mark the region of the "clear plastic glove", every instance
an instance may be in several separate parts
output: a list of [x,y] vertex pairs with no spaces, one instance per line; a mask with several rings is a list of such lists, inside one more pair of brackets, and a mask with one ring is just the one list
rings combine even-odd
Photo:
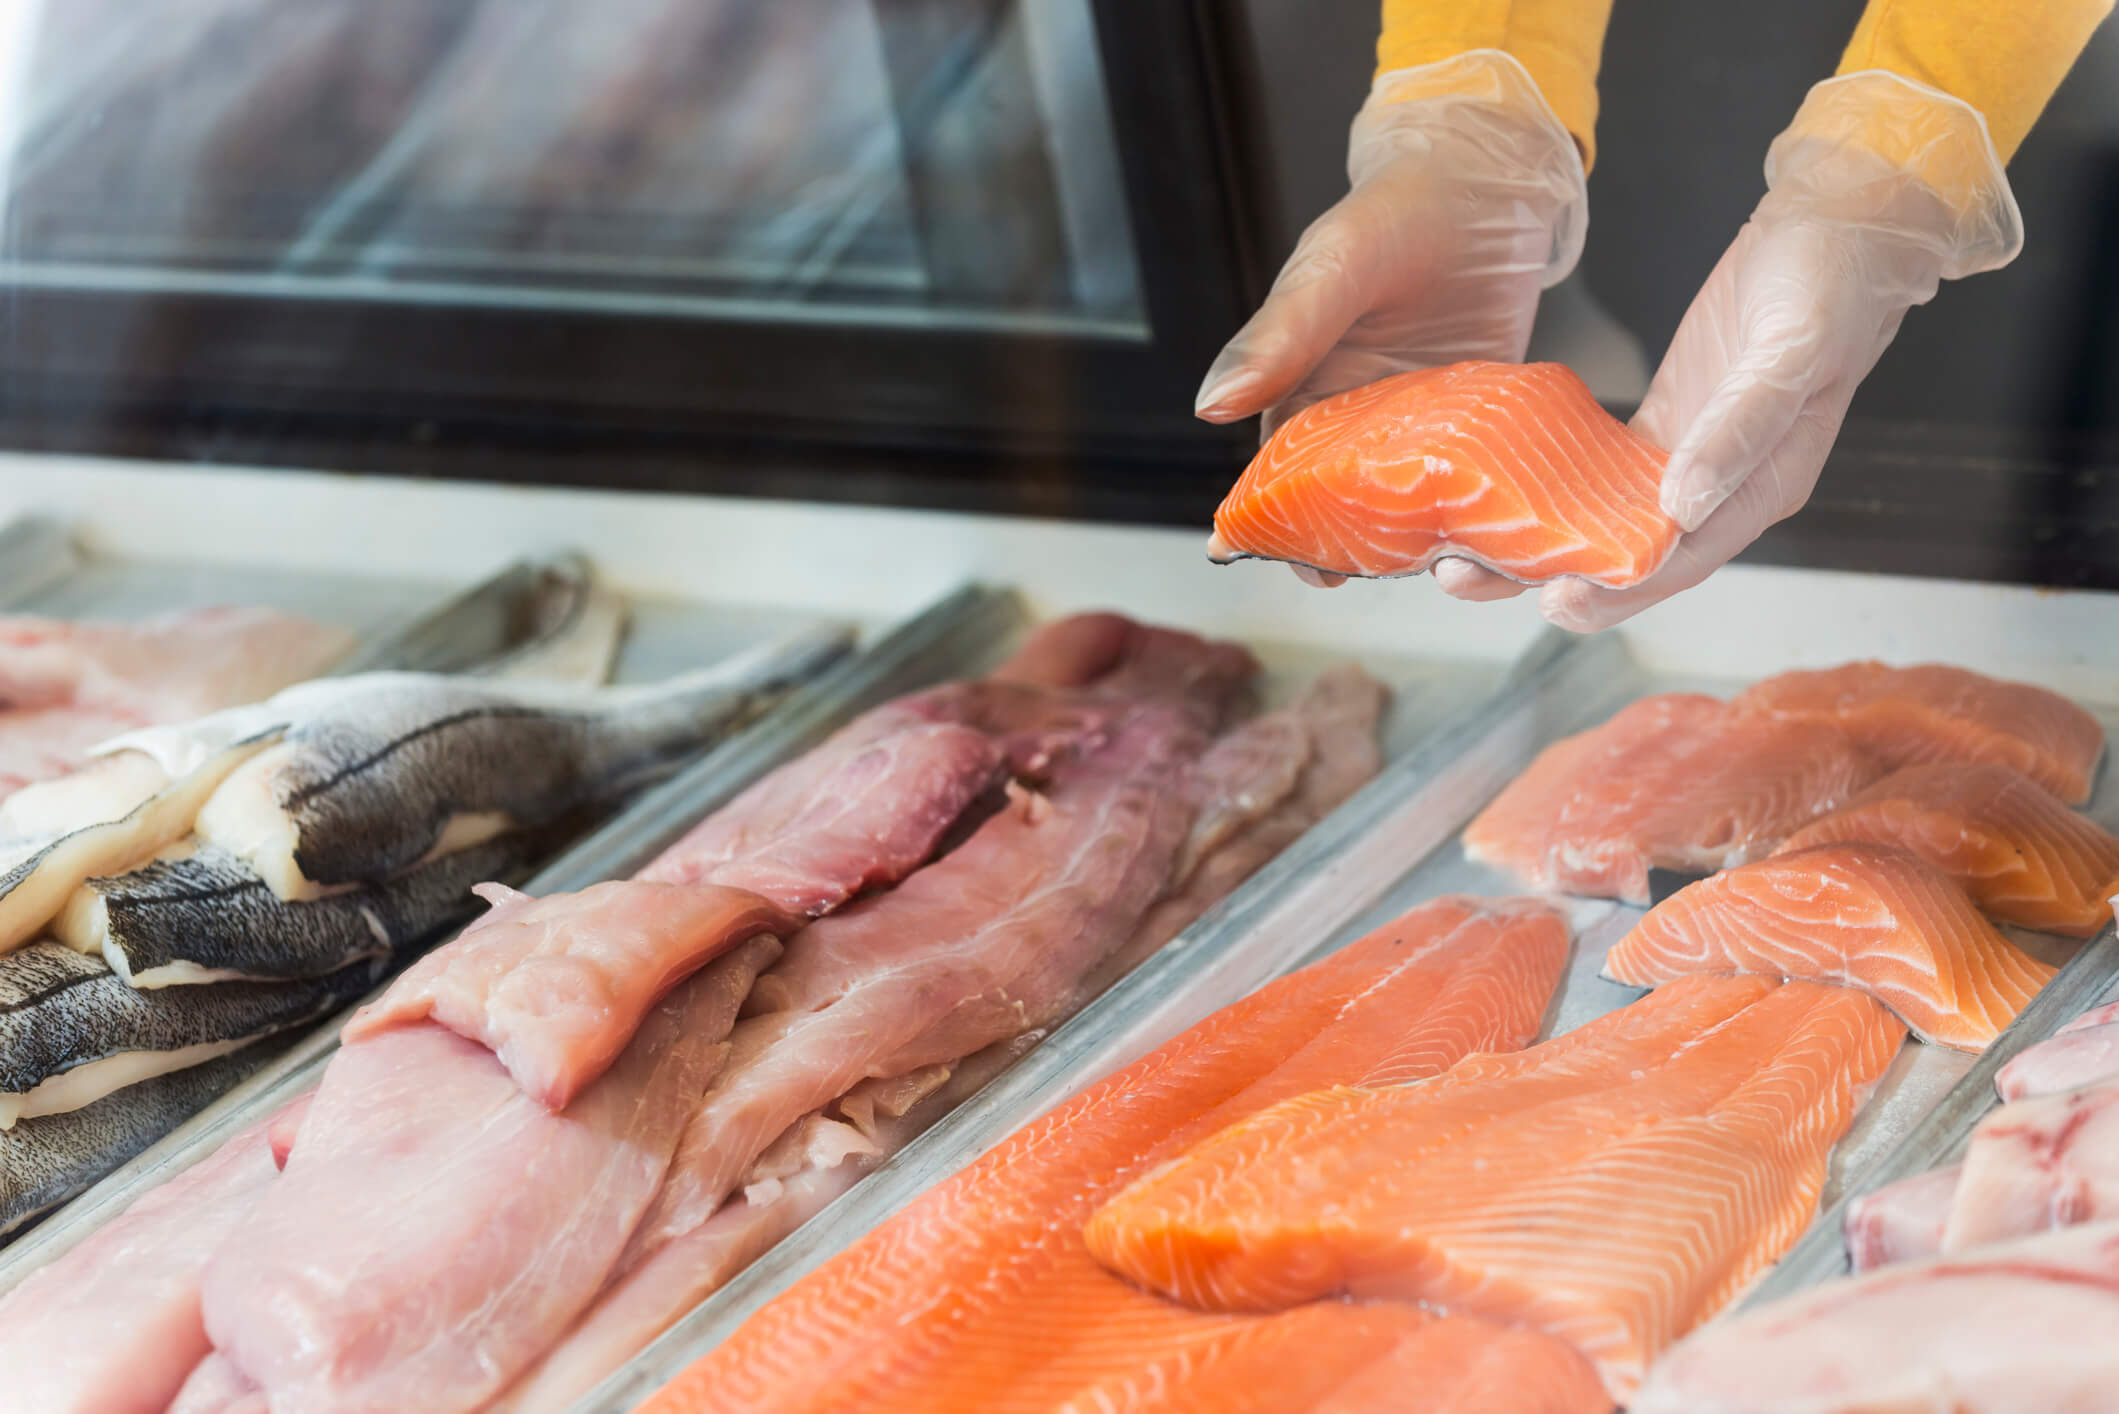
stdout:
[[[1292,413],[1322,398],[1396,373],[1469,359],[1522,360],[1540,291],[1566,277],[1579,258],[1586,228],[1586,184],[1579,150],[1518,60],[1498,50],[1474,50],[1441,62],[1380,75],[1351,129],[1348,195],[1307,228],[1260,309],[1226,346],[1204,378],[1194,409],[1205,421],[1230,422],[1262,412],[1265,436]],[[1435,567],[1446,587],[1459,576],[1517,587],[1459,559]],[[1307,583],[1336,584],[1343,577],[1298,569]]]
[[2022,248],[2021,217],[1980,113],[1958,100],[1900,76],[1873,70],[1818,84],[1766,158],[1767,193],[1688,309],[1632,426],[1672,453],[1661,488],[1661,505],[1686,531],[1661,570],[1639,586],[1616,591],[1569,579],[1545,586],[1539,606],[1548,621],[1582,633],[1606,628],[1699,582],[1808,500],[1856,391],[1895,335],[1907,310],[1932,298],[1940,281],[2001,267]]

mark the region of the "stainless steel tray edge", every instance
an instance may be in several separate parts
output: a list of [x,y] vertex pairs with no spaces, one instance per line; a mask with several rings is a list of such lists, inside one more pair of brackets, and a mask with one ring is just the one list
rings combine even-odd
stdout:
[[[922,682],[972,669],[1025,620],[1025,610],[1014,592],[971,584],[944,596],[794,692],[763,717],[639,799],[555,860],[524,886],[535,894],[576,889],[635,869],[705,813],[862,710]],[[337,1033],[349,1008],[0,1251],[0,1295],[81,1241],[144,1192],[181,1172],[306,1087],[337,1046]]]
[[2109,924],[2074,955],[1893,1150],[1867,1169],[1840,1200],[1821,1212],[1791,1250],[1746,1293],[1731,1310],[1747,1310],[1848,1273],[1842,1225],[1850,1204],[1863,1194],[1932,1169],[1952,1158],[1983,1116],[1999,1103],[1995,1083],[1998,1072],[2014,1055],[2047,1038],[2105,994],[2119,978],[2119,933]]
[[16,518],[0,528],[0,607],[12,607],[49,584],[71,572],[80,562],[68,530],[45,516],[27,515]]
[[572,1406],[572,1414],[614,1414],[634,1408],[804,1275],[1045,1111],[1277,975],[1376,898],[1423,857],[1444,844],[1519,770],[1540,739],[1539,721],[1553,714],[1572,720],[1584,701],[1634,670],[1615,638],[1577,638],[1554,630],[1535,641],[1492,695],[1459,713],[1182,934],[815,1218],[759,1258],[627,1365]]

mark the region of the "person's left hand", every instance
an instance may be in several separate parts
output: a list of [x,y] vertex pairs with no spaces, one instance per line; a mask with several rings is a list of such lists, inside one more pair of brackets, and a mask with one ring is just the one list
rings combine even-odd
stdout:
[[[1999,267],[2021,249],[2021,218],[1980,115],[1954,98],[1894,75],[1870,71],[1819,84],[1768,155],[1768,191],[1685,315],[1632,426],[1649,440],[1672,450],[1661,488],[1661,506],[1685,531],[1657,574],[1635,587],[1614,590],[1576,579],[1557,580],[1541,590],[1540,610],[1550,622],[1577,632],[1599,631],[1697,584],[1809,500],[1858,387],[1894,337],[1907,310],[1932,298],[1941,280]],[[1880,133],[1905,155],[1887,159],[1871,141]]]

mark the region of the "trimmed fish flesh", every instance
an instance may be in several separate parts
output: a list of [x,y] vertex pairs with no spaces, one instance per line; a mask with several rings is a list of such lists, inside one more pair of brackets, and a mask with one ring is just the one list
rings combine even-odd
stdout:
[[2109,1338],[2119,1319],[2119,1223],[2102,1223],[1828,1283],[1708,1327],[1666,1355],[1630,1406],[1628,1414],[2106,1414],[2119,1387],[2119,1345]]
[[618,1063],[559,1115],[524,1095],[490,1051],[430,1022],[396,1028],[342,1049],[331,1061],[281,1178],[207,1268],[204,1318],[213,1344],[279,1408],[467,1411],[482,1407],[551,1346],[596,1293],[668,1165],[671,1150],[706,1078],[722,1058],[739,991],[724,970],[710,968],[659,1004]]
[[1006,810],[982,823],[966,842],[891,890],[828,916],[793,936],[785,960],[759,982],[749,1003],[749,1043],[714,1084],[685,1135],[669,1181],[636,1239],[627,1267],[639,1264],[657,1242],[681,1235],[712,1216],[762,1150],[802,1115],[832,1102],[862,1081],[956,1061],[991,1044],[1049,1024],[1072,1008],[1080,980],[1129,935],[1164,884],[1191,816],[1182,788],[1185,772],[1207,744],[1177,713],[1143,705],[1109,742],[1057,767],[1049,795],[1016,789]]
[[1791,835],[1784,850],[1852,839],[1907,848],[1956,880],[1985,914],[1997,921],[2077,937],[2089,937],[2112,920],[2110,898],[2119,891],[2119,839],[2011,767],[1990,763],[1941,762],[1904,768],[1860,793],[1844,807]]
[[1630,986],[1654,986],[1694,972],[1741,971],[1825,981],[1863,989],[1888,1005],[1926,1041],[1975,1052],[1985,1049],[2057,970],[2026,955],[1986,921],[1952,880],[1911,853],[1890,846],[1849,843],[1817,846],[1750,864],[1689,886],[1654,909],[1607,954],[1605,975]]
[[1894,1263],[1926,1259],[1942,1251],[1943,1236],[1960,1175],[1955,1165],[1914,1176],[1862,1195],[1850,1203],[1842,1226],[1851,1269],[1859,1272]]
[[647,1405],[658,1414],[771,1409],[777,1411],[1047,1411],[1100,1382],[1127,1377],[1251,1324],[1243,1318],[1203,1316],[1155,1298],[1104,1273],[1085,1248],[1080,1225],[1105,1196],[1228,1123],[1285,1097],[1335,1083],[1403,1084],[1436,1074],[1470,1052],[1513,1048],[1534,1036],[1565,966],[1569,939],[1562,917],[1538,901],[1447,898],[1425,905],[1311,966],[1272,982],[1037,1120],[794,1286]]
[[1872,660],[1821,670],[1787,672],[1758,682],[1733,699],[1732,706],[1777,718],[1837,722],[1888,769],[1941,761],[1996,763],[2014,768],[2071,805],[2087,803],[2105,748],[2105,733],[2095,717],[2064,697],[2034,685],[1991,678],[1962,668],[1933,663],[1897,669]]
[[358,1010],[341,1034],[347,1045],[389,1029],[429,1019],[492,1050],[526,1093],[550,1110],[561,1111],[621,1055],[649,1012],[684,980],[730,949],[762,938],[767,947],[753,973],[781,954],[777,938],[793,931],[790,918],[758,894],[728,888],[608,881],[577,892],[534,898],[494,884],[477,887],[492,909],[452,941],[414,963],[379,1000]]
[[1282,560],[1348,576],[1389,577],[1421,573],[1444,555],[1464,558],[1527,584],[1573,575],[1613,588],[1637,584],[1660,568],[1681,530],[1659,507],[1659,484],[1667,455],[1605,412],[1579,377],[1562,365],[1468,362],[1393,376],[1325,399],[1291,416],[1268,440],[1216,511],[1208,555],[1219,563],[1249,556]]
[[262,1393],[233,1363],[217,1353],[211,1353],[195,1367],[176,1397],[168,1406],[165,1414],[270,1414]]
[[262,1124],[234,1138],[205,1160],[150,1191],[76,1247],[29,1276],[0,1301],[0,1414],[163,1414],[197,1364],[211,1354],[200,1310],[199,1284],[209,1258],[239,1227],[276,1176]]
[[1137,1181],[1098,1211],[1084,1232],[1094,1256],[1127,1279],[1206,1311],[1269,1311],[1336,1294],[1411,1302],[1542,1330],[1572,1344],[1596,1364],[1612,1397],[1624,1402],[1659,1351],[1723,1307],[1798,1237],[1814,1216],[1831,1149],[1903,1042],[1905,1029],[1871,998],[1843,988],[1752,977],[1690,977],[1520,1055],[1476,1056],[1416,1087],[1326,1089],[1262,1110]]
[[2021,1052],[2002,1067],[1997,1076],[1997,1091],[2004,1102],[2077,1089],[2119,1075],[2119,1003],[2110,1003],[2085,1013],[2044,1041]]
[[1539,1333],[1389,1304],[1321,1302],[1239,1324],[1231,1330],[1135,1370],[1106,1378],[1057,1406],[1056,1414],[1182,1414],[1210,1410],[1220,1414],[1402,1414],[1416,1390],[1420,1408],[1457,1414],[1608,1414],[1613,1405],[1589,1363],[1569,1346]]
[[277,1040],[266,1040],[205,1063],[140,1081],[84,1108],[42,1118],[22,1120],[0,1135],[0,1238],[18,1231],[24,1224],[77,1195],[225,1092],[284,1048]]
[[120,732],[155,723],[179,721],[258,699],[321,672],[354,648],[354,636],[340,629],[267,609],[222,606],[167,614],[132,623],[60,620],[17,615],[0,618],[0,797],[79,768],[96,744]]
[[0,959],[0,1131],[21,1121],[80,1109],[132,1084],[231,1053],[249,1042],[318,1019],[359,996],[375,983],[377,968],[361,962],[321,978],[289,982],[243,982],[143,991],[129,986],[101,960],[42,941]]
[[1984,1117],[1972,1135],[1961,1169],[1940,1248],[1943,1254],[1959,1254],[1981,1245],[2034,1235],[2055,1228],[2119,1218],[2119,1085],[2109,1084],[2010,1103]]
[[1844,732],[1829,723],[1772,721],[1733,712],[1714,697],[1675,692],[1638,699],[1599,726],[1551,744],[1467,826],[1463,839],[1468,857],[1508,872],[1529,887],[1647,904],[1651,868],[1703,875],[1765,856],[1791,831],[1848,801],[1880,772]]
[[[485,1414],[561,1414],[697,1304],[849,1189],[883,1160],[979,1089],[1019,1056],[1018,1046],[994,1046],[952,1068],[903,1107],[879,1104],[871,1092],[895,1082],[869,1082],[837,1103],[838,1116],[822,1112],[805,1117],[762,1154],[735,1195],[703,1225],[662,1247],[649,1261],[612,1284],[562,1341]],[[845,1117],[849,1108],[864,1114],[862,1121]]]
[[380,964],[401,956],[476,910],[473,886],[483,881],[519,879],[558,842],[556,831],[513,832],[416,866],[394,879],[293,902],[278,899],[264,881],[229,854],[210,846],[155,861],[127,874],[87,881],[52,925],[53,937],[78,951],[100,956],[128,985],[143,989],[234,980],[295,980],[321,976],[365,959]]

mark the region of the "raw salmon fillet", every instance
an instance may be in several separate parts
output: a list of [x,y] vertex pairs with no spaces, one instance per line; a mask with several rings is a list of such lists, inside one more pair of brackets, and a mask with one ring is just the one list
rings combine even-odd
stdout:
[[1349,576],[1390,577],[1421,573],[1442,556],[1460,556],[1529,584],[1572,575],[1615,588],[1639,583],[1663,564],[1680,529],[1658,506],[1658,487],[1667,455],[1605,412],[1579,377],[1563,365],[1468,362],[1398,375],[1325,399],[1291,417],[1267,442],[1218,508],[1208,555],[1220,563],[1247,557],[1286,560]]
[[1895,845],[1915,853],[1956,880],[1990,919],[2082,938],[2095,934],[2112,916],[2108,899],[2119,890],[2119,838],[2069,809],[2052,794],[2012,768],[1992,763],[1943,762],[1905,768],[1870,787],[1845,806],[1795,833],[1782,848],[1791,851],[1822,843],[1856,840]]
[[1057,1406],[1057,1414],[1312,1414],[1402,1414],[1409,1390],[1419,1391],[1420,1407],[1458,1414],[1606,1414],[1612,1406],[1588,1362],[1565,1344],[1532,1332],[1390,1304],[1370,1305],[1323,1302],[1235,1325],[1227,1334],[1097,1383]]
[[1927,1041],[1973,1051],[1983,1050],[2057,970],[2030,957],[1993,928],[1951,879],[1910,852],[1885,845],[1844,843],[1815,846],[1750,864],[1688,886],[1654,909],[1609,952],[1604,971],[1611,979],[1633,986],[1653,986],[1690,973],[1733,971],[1812,979],[1859,988],[1882,1000]]
[[1097,1212],[1084,1233],[1093,1255],[1126,1278],[1197,1307],[1218,1311],[1273,1310],[1334,1294],[1405,1301],[1538,1329],[1568,1341],[1595,1362],[1609,1392],[1623,1402],[1658,1351],[1721,1308],[1812,1220],[1831,1148],[1903,1041],[1905,1029],[1871,998],[1843,988],[1754,977],[1693,977],[1522,1054],[1473,1057],[1417,1087],[1323,1089],[1252,1115],[1130,1186]]
[[1629,1408],[1629,1414],[2108,1414],[2119,1382],[2119,1242],[2119,1223],[2105,1223],[1831,1282],[1702,1330],[1668,1355]]
[[1599,726],[1549,745],[1465,830],[1463,846],[1470,858],[1505,870],[1535,888],[1648,903],[1650,867],[1705,874],[1764,856],[1791,830],[1849,800],[1882,772],[1838,727],[1822,722],[1781,722],[1733,712],[1711,696],[1676,692],[1638,699]]
[[2110,1003],[2083,1014],[2044,1041],[2021,1052],[2004,1065],[1997,1076],[1997,1093],[2005,1102],[2070,1090],[2119,1076],[2119,1003]]
[[1515,1048],[1535,1035],[1568,954],[1567,928],[1557,912],[1533,900],[1485,901],[1451,898],[1428,904],[1314,965],[1269,984],[1040,1118],[794,1287],[649,1403],[653,1411],[1050,1410],[1078,1394],[1244,1328],[1247,1319],[1194,1313],[1116,1280],[1088,1255],[1080,1226],[1097,1204],[1133,1177],[1236,1119],[1283,1098],[1336,1082],[1405,1082],[1436,1074],[1469,1052]]
[[1732,706],[1778,717],[1838,722],[1890,769],[1936,761],[1991,762],[2014,767],[2072,805],[2087,802],[2106,741],[2098,720],[2067,698],[2034,685],[1996,679],[1957,667],[1932,663],[1897,669],[1875,661],[1860,661],[1829,669],[1787,672],[1758,682],[1733,699]]

